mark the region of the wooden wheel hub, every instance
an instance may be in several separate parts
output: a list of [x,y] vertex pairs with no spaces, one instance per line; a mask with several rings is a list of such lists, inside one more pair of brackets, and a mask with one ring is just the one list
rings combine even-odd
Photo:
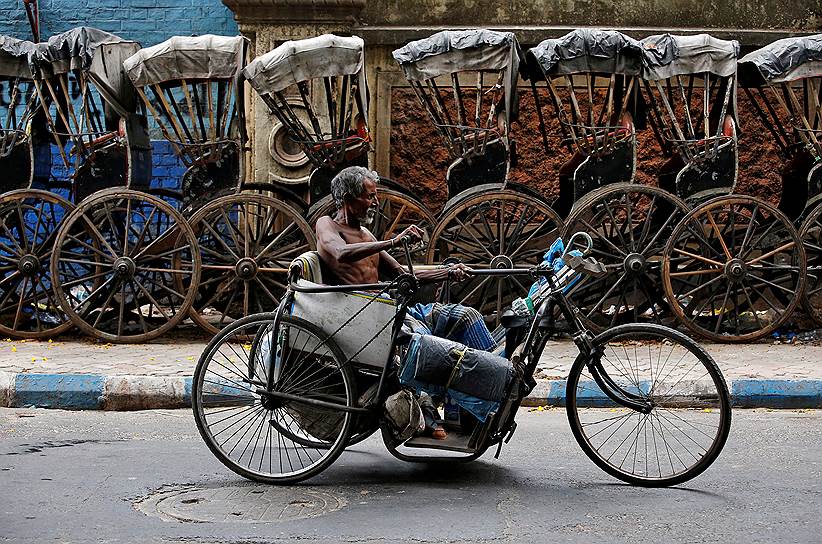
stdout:
[[738,281],[742,279],[746,276],[747,272],[747,268],[743,260],[737,259],[732,259],[726,263],[725,268],[725,274],[730,280]]
[[116,274],[122,278],[129,278],[133,277],[136,270],[136,266],[134,261],[128,257],[120,257],[115,260],[113,267]]
[[18,262],[18,268],[21,273],[25,276],[32,276],[38,272],[41,267],[39,259],[35,255],[31,254],[25,254]]
[[623,264],[625,271],[628,273],[632,273],[636,274],[640,273],[644,270],[646,262],[644,256],[638,253],[631,253],[625,257]]
[[513,268],[513,261],[509,256],[505,255],[498,255],[492,259],[490,265],[490,269],[508,269]]
[[239,260],[235,267],[235,272],[238,277],[243,280],[251,280],[257,275],[258,269],[258,265],[254,259],[246,257]]

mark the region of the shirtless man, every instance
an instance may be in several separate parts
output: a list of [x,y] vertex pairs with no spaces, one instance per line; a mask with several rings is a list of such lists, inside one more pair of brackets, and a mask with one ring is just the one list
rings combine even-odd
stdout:
[[[390,277],[396,277],[406,269],[386,251],[400,244],[403,237],[408,237],[412,243],[422,239],[423,231],[414,224],[389,240],[380,241],[366,228],[374,221],[379,205],[376,186],[378,174],[363,167],[350,167],[343,170],[331,181],[331,193],[337,207],[336,215],[322,217],[316,222],[317,246],[320,257],[340,285],[378,283],[381,272]],[[449,276],[459,282],[470,274],[471,269],[461,263],[442,269],[415,272],[421,281],[443,281]]]
[[[349,284],[371,284],[379,282],[381,272],[390,277],[395,277],[405,272],[405,268],[389,255],[388,250],[402,243],[403,237],[408,237],[412,243],[422,239],[423,231],[414,224],[389,240],[379,241],[366,227],[372,223],[379,206],[376,186],[378,174],[363,167],[350,167],[341,171],[331,182],[331,193],[337,207],[336,215],[322,217],[316,222],[317,246],[321,259],[335,278],[324,278],[326,283]],[[442,281],[450,276],[452,280],[461,281],[471,273],[471,269],[461,263],[440,269],[414,272],[419,280],[426,282]],[[447,439],[447,431],[438,423],[439,415],[430,396],[423,406],[427,430],[434,438],[442,440]],[[481,316],[476,310],[466,309],[477,315],[473,318],[481,323]],[[490,334],[482,323],[485,335],[490,339]]]

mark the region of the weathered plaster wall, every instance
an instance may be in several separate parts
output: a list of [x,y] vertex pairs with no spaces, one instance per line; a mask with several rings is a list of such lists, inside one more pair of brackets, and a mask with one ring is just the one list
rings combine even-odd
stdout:
[[515,0],[501,1],[479,0],[369,0],[360,17],[364,25],[406,26],[458,26],[462,25],[523,26],[598,26],[621,27],[700,28],[781,29],[810,30],[819,27],[822,8],[818,0],[705,0],[701,1],[687,0]]

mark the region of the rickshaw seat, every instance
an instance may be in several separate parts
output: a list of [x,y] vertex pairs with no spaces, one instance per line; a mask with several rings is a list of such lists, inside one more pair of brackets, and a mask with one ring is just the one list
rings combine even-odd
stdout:
[[[296,292],[292,306],[288,309],[289,313],[312,323],[331,336],[344,355],[359,365],[374,368],[384,367],[393,349],[393,328],[390,324],[396,318],[396,302],[387,296],[355,291],[357,292],[330,292],[316,293]],[[291,280],[305,286],[316,286],[322,284],[323,264],[317,251],[310,251],[302,254],[293,260],[289,268]]]

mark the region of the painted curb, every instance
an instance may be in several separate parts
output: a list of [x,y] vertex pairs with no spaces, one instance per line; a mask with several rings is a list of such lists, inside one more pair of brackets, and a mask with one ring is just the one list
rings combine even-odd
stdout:
[[[110,376],[79,374],[17,374],[0,372],[0,407],[37,407],[76,410],[104,410],[121,411],[155,409],[183,408],[191,405],[192,377],[163,377],[130,375]],[[798,379],[775,380],[771,379],[739,379],[729,383],[734,408],[822,408],[822,380]],[[523,406],[565,406],[566,381],[541,379],[523,402]],[[592,405],[599,405],[607,399],[600,393],[586,396],[586,401]]]

